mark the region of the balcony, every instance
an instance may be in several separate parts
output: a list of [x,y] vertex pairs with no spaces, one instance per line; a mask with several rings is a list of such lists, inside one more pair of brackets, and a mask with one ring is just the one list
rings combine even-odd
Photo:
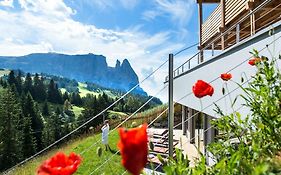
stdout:
[[[276,47],[281,45],[281,21],[279,21],[258,32],[254,35],[225,50],[219,54],[215,56],[200,64],[196,64],[198,53],[174,71],[174,101],[180,104],[198,111],[204,109],[204,113],[215,118],[218,115],[213,111],[216,107],[214,104],[218,105],[225,113],[231,112],[231,110],[239,108],[244,102],[240,96],[244,92],[239,88],[238,84],[243,84],[243,86],[247,86],[249,80],[250,82],[251,76],[255,74],[256,69],[248,64],[248,60],[253,57],[249,52],[256,48],[262,55],[272,58],[271,54],[277,57],[280,52],[280,48]],[[192,93],[192,86],[198,79],[201,79],[211,83],[215,90],[214,96],[203,98],[200,102]],[[230,72],[233,76],[233,81],[228,82],[227,85],[219,77],[221,73],[225,73]],[[249,112],[247,108],[243,108],[241,111],[242,114],[246,114]],[[237,96],[237,100],[233,108],[231,103]],[[222,92],[222,88],[226,90],[225,94],[231,94],[225,96]],[[275,35],[269,35],[269,33],[273,33]],[[279,65],[281,65],[281,61],[279,60]],[[244,78],[244,82],[240,81]]]
[[[263,1],[257,0],[222,0],[221,2],[207,19],[204,23],[201,24],[200,41],[200,48],[204,50],[223,50],[236,44],[238,39],[240,41],[249,37],[253,35],[259,31],[267,27],[280,19],[281,11],[281,4],[279,0],[272,0],[264,6],[257,10],[256,8],[263,3]],[[228,30],[227,34],[221,37],[219,36],[223,33]],[[256,11],[253,13],[251,12]]]

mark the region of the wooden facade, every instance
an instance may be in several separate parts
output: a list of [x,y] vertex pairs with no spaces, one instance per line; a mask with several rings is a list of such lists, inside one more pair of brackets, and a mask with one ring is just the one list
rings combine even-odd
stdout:
[[[264,1],[262,0],[197,0],[199,8],[199,49],[203,51],[204,50],[223,50],[237,43],[237,42],[255,34],[258,31],[266,27],[275,22],[280,20],[281,10],[281,0],[273,0],[263,8],[250,15],[249,14]],[[216,8],[207,19],[205,22],[202,22],[202,6],[205,3],[218,3]],[[247,15],[250,16],[237,25],[237,24],[241,19]],[[222,36],[223,33],[230,28],[232,28],[231,30]],[[202,62],[203,58],[200,59]]]

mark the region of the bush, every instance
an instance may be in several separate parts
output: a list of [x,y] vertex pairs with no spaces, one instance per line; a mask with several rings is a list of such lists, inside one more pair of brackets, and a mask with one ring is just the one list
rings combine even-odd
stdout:
[[[224,117],[224,115],[213,123],[214,127],[224,134],[214,142],[209,145],[207,149],[211,152],[216,163],[212,166],[205,165],[205,158],[203,155],[195,167],[187,167],[182,171],[174,171],[180,168],[182,170],[181,162],[170,161],[170,160],[166,167],[168,175],[193,174],[220,174],[229,175],[252,174],[281,174],[281,114],[281,75],[275,57],[270,62],[268,58],[259,56],[257,51],[254,50],[253,54],[255,58],[259,58],[260,61],[255,64],[257,71],[256,75],[254,75],[249,83],[249,87],[245,88],[241,87],[244,91],[246,95],[241,96],[245,99],[245,104],[252,112],[247,116],[241,116],[237,111]],[[231,139],[232,137],[240,141],[236,144],[231,143]]]

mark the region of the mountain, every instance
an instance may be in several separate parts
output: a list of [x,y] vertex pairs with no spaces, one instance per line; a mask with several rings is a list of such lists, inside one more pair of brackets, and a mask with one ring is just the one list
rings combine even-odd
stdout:
[[[45,73],[65,77],[79,81],[84,82],[91,82],[99,85],[104,87],[126,91],[130,89],[139,83],[138,77],[126,58],[121,64],[119,60],[117,60],[115,67],[109,67],[106,61],[106,57],[99,55],[92,54],[78,55],[69,55],[54,53],[38,53],[15,57],[13,56],[0,56],[0,68],[13,69],[18,69],[22,70],[26,72],[35,73]],[[143,95],[147,95],[145,91],[139,87],[133,92]]]

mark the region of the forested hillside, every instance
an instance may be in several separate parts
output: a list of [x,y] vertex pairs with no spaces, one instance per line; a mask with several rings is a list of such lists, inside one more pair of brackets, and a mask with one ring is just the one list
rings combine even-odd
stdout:
[[[87,94],[82,97],[80,96],[78,82],[71,80],[54,76],[25,73],[18,71],[10,71],[9,74],[0,78],[0,172],[14,165],[24,159],[34,154],[62,137],[74,129],[87,120],[93,117],[116,100],[122,93],[121,91],[117,92],[112,91],[116,95],[110,96],[103,92],[100,87],[96,88],[99,92],[95,94]],[[133,112],[143,104],[150,97],[132,94],[119,102],[114,106],[109,111],[98,117],[86,126],[77,132],[73,137],[87,132],[90,127],[96,127],[113,112],[119,112],[129,114]],[[158,105],[162,102],[157,98],[145,106],[144,110]],[[64,93],[59,88],[65,88]],[[78,109],[82,110],[79,112],[75,111]],[[69,136],[65,141],[71,139]],[[74,89],[77,85],[78,90]],[[91,91],[93,87],[89,86]],[[69,88],[73,90],[66,90]]]

